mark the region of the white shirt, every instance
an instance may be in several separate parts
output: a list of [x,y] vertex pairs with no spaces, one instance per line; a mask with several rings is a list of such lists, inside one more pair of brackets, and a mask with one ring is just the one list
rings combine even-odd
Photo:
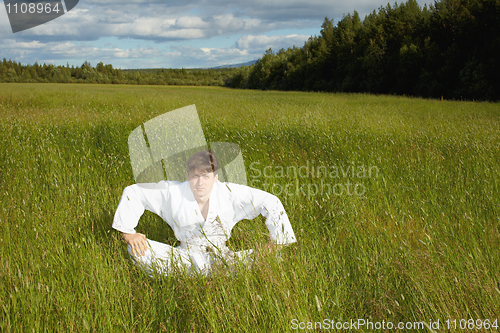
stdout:
[[209,208],[206,221],[202,216],[199,206],[190,189],[188,182],[162,181],[158,183],[144,184],[136,184],[126,187],[124,191],[115,215],[112,227],[124,233],[135,233],[135,228],[145,209],[157,214],[172,228],[177,239],[185,246],[197,246],[224,245],[229,238],[232,230],[236,223],[244,219],[252,219],[261,214],[266,218],[265,224],[269,231],[271,240],[277,244],[287,244],[297,242],[292,227],[282,204],[278,198],[270,193],[246,186],[237,184],[216,182],[212,189],[209,202]]

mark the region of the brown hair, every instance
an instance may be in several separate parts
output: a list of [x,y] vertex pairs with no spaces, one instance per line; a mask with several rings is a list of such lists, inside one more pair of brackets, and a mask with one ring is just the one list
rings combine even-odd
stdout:
[[213,172],[217,174],[219,167],[219,163],[217,157],[211,151],[207,150],[208,151],[201,151],[196,153],[191,156],[187,162],[187,172],[190,173],[198,169],[200,172],[204,172],[208,173]]

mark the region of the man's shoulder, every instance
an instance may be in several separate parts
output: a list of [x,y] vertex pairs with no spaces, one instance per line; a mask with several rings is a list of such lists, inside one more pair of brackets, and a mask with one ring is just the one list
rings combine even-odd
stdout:
[[165,180],[163,180],[156,183],[139,183],[133,184],[127,187],[126,189],[130,189],[131,190],[135,189],[154,190],[158,190],[170,192],[172,191],[176,192],[177,191],[182,191],[183,188],[187,186],[187,182],[171,181]]
[[226,182],[221,182],[217,182],[218,187],[218,191],[229,194],[229,195],[234,197],[243,196],[247,196],[256,191],[261,192],[260,190],[241,184]]
[[186,181],[182,182],[178,181],[170,181],[166,180],[164,181],[163,181],[166,187],[169,191],[178,192],[183,192],[187,189],[189,189],[189,183]]
[[231,192],[234,190],[238,190],[251,188],[245,185],[227,182],[223,182],[217,181],[218,190],[219,189],[221,189],[226,190]]
[[235,183],[219,182],[217,184],[217,189],[218,197],[222,200],[228,200],[234,204],[232,205],[260,205],[271,200],[275,197],[274,195],[265,191],[245,185]]
[[165,181],[161,181],[167,184],[169,185],[167,186],[181,186],[186,185],[189,183],[186,181],[182,182],[178,181],[168,180],[163,180]]

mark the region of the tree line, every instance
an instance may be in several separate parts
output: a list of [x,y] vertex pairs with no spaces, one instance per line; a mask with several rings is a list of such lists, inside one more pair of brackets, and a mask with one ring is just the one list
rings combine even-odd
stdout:
[[500,0],[441,0],[428,7],[420,7],[415,0],[410,0],[404,3],[381,7],[361,20],[357,12],[344,16],[335,26],[331,19],[325,18],[319,36],[310,37],[301,48],[295,47],[275,52],[270,49],[253,66],[238,68],[226,82],[229,87],[259,89],[347,92],[366,92],[380,94],[393,94],[453,99],[500,100],[500,63],[497,59],[500,55]]
[[12,82],[29,83],[33,82],[58,83],[85,83],[118,84],[161,85],[218,86],[222,86],[229,77],[234,69],[229,68],[213,69],[126,69],[116,69],[110,64],[105,65],[101,62],[94,67],[87,60],[80,67],[70,66],[56,66],[52,64],[45,64],[41,65],[37,63],[25,65],[4,58],[0,63],[0,82]]

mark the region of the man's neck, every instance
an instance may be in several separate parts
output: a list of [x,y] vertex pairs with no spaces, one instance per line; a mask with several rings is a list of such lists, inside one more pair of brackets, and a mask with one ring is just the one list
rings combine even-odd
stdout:
[[198,203],[199,209],[201,213],[204,220],[206,221],[208,216],[209,206],[209,197],[205,197],[207,198],[201,198],[205,200],[203,200],[196,198],[196,200]]
[[211,196],[206,196],[202,197],[195,197],[195,199],[200,206],[204,206],[209,201],[210,197]]

